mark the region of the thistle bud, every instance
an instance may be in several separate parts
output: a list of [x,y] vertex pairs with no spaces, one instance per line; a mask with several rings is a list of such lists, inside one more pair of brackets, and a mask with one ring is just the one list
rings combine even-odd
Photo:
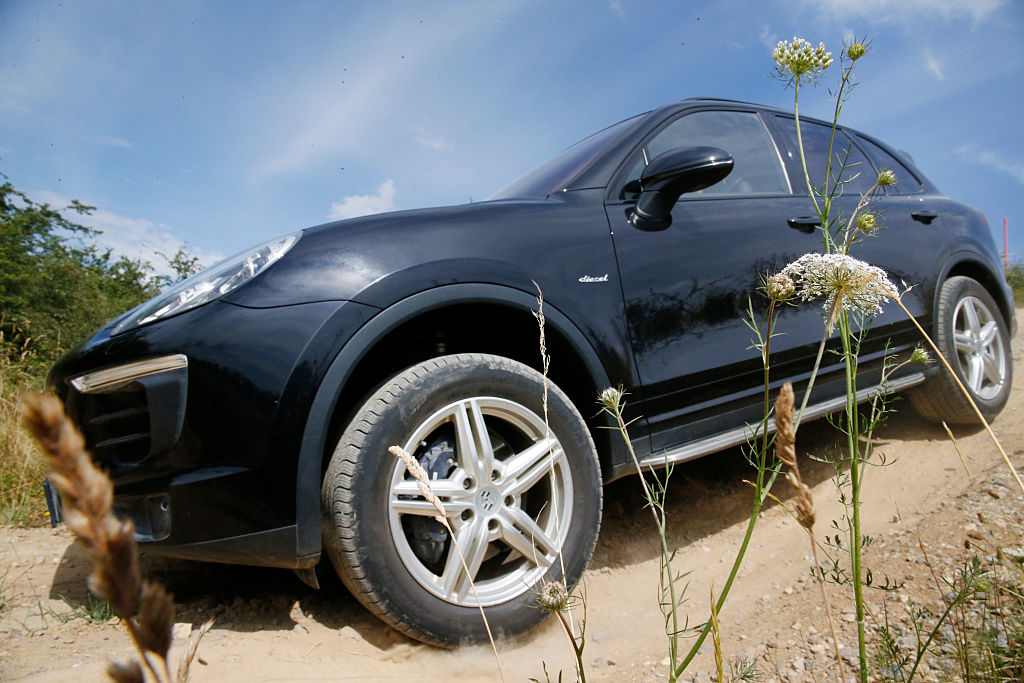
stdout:
[[874,214],[868,213],[862,213],[857,216],[856,224],[859,231],[870,235],[877,227],[877,220]]
[[847,47],[846,52],[848,58],[852,61],[856,61],[867,53],[868,48],[864,43],[856,42]]
[[565,609],[568,603],[569,594],[563,583],[556,581],[550,581],[543,584],[537,598],[537,604],[543,610],[549,612],[559,612]]
[[796,290],[795,284],[789,276],[781,273],[780,273],[768,278],[764,286],[764,290],[769,299],[776,302],[783,302],[792,297]]
[[896,178],[895,173],[891,170],[886,169],[880,172],[878,177],[877,184],[883,187],[888,186],[892,186],[896,184]]
[[607,410],[616,411],[620,409],[624,391],[620,388],[615,388],[609,387],[602,391],[599,397],[599,401]]

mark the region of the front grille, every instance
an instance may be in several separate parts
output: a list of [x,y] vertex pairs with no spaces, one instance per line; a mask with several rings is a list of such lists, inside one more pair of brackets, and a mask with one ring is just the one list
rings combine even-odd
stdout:
[[112,476],[118,477],[139,464],[169,452],[181,437],[186,406],[188,365],[186,357],[180,354],[139,361],[86,373],[68,381],[66,403],[68,413],[82,432],[95,461],[110,471]]
[[85,435],[86,445],[98,463],[119,466],[137,464],[150,454],[152,443],[148,400],[144,386],[133,383],[118,391],[100,394],[82,394],[74,391],[71,399],[73,419]]

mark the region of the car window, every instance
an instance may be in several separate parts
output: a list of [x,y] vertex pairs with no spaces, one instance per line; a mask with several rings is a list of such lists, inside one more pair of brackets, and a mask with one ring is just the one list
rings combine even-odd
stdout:
[[713,146],[725,150],[734,158],[733,171],[722,181],[697,193],[688,194],[683,197],[755,194],[788,194],[790,190],[778,152],[759,115],[752,112],[722,111],[701,111],[684,115],[659,131],[634,156],[627,180],[619,199],[634,200],[639,192],[639,178],[645,166],[658,155],[679,147]]
[[862,136],[857,135],[858,142],[867,152],[878,168],[892,170],[896,176],[896,184],[886,190],[891,194],[911,194],[923,191],[923,186],[919,179],[898,160],[882,147]]
[[564,150],[556,156],[500,189],[488,198],[488,200],[543,197],[560,190],[627,130],[638,122],[645,115],[639,115],[620,122],[592,135]]
[[[876,178],[874,167],[843,131],[837,129],[833,142],[831,126],[801,120],[801,133],[807,165],[807,172],[813,185],[820,188],[826,179],[826,163],[831,143],[832,157],[831,174],[843,181],[842,194],[861,194],[871,189]],[[799,155],[799,148],[794,118],[780,116],[775,118],[782,131],[790,162],[791,182],[797,187],[806,187]]]

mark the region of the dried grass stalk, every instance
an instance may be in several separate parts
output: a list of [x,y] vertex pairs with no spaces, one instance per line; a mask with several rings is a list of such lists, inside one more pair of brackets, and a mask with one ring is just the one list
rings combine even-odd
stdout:
[[[82,436],[66,416],[59,399],[29,392],[22,400],[23,423],[40,445],[50,467],[49,479],[61,493],[65,522],[85,548],[93,565],[87,584],[94,594],[110,603],[113,610],[126,626],[146,667],[157,681],[163,680],[145,653],[152,652],[162,659],[165,679],[171,679],[167,658],[171,646],[174,617],[174,600],[160,583],[142,582],[138,564],[138,552],[132,520],[119,520],[113,513],[113,487],[108,476],[96,467],[85,450]],[[144,672],[137,660],[126,664],[110,663],[107,673],[112,680],[127,683],[144,681]],[[179,666],[177,681],[187,681],[190,662],[195,656],[199,641],[213,623],[208,621],[191,640]]]
[[189,680],[191,663],[195,660],[197,653],[199,642],[211,628],[214,622],[213,619],[209,619],[196,631],[192,633],[186,646],[181,655],[177,670],[176,683],[185,683]]
[[113,489],[110,479],[94,465],[84,449],[84,440],[64,413],[61,403],[54,397],[28,393],[24,398],[22,408],[24,424],[40,445],[51,468],[49,479],[61,493],[65,522],[85,548],[92,562],[92,571],[89,577],[89,589],[98,596],[109,601],[115,614],[123,620],[130,620],[135,613],[141,591],[141,585],[133,523],[129,520],[120,520],[112,513]]
[[832,641],[840,679],[845,682],[845,674],[830,604],[821,575],[817,551],[817,545],[813,530],[815,519],[814,504],[810,489],[802,480],[795,451],[794,405],[795,399],[792,384],[787,382],[782,387],[776,400],[774,417],[776,426],[775,449],[776,457],[788,468],[786,479],[795,490],[794,505],[794,514],[798,522],[807,532],[811,545],[816,574],[832,637]]
[[776,429],[775,449],[777,458],[789,468],[786,478],[796,493],[794,507],[797,520],[806,530],[812,531],[815,521],[815,516],[813,498],[809,487],[802,482],[795,450],[794,407],[795,400],[792,384],[787,382],[781,389],[776,401],[775,419]]

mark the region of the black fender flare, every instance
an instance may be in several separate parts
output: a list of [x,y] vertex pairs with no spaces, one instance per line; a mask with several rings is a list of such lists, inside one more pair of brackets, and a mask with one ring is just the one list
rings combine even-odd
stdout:
[[[986,272],[992,280],[994,287],[999,291],[990,291],[1009,327],[1011,339],[1015,334],[1017,329],[1017,322],[1013,313],[1015,303],[1012,298],[1012,294],[1007,286],[999,286],[1000,278],[998,270],[993,270],[991,262],[983,254],[973,250],[959,250],[949,256],[941,268],[936,283],[932,304],[932,320],[937,320],[939,291],[954,269],[965,264]],[[982,286],[986,286],[986,282],[982,282]]]
[[[459,303],[478,303],[489,302],[511,306],[525,310],[533,310],[536,305],[536,295],[517,289],[498,285],[469,283],[442,286],[419,292],[395,303],[371,318],[344,344],[322,378],[307,416],[298,457],[296,483],[296,556],[314,563],[322,548],[320,517],[320,490],[323,459],[327,447],[328,429],[339,398],[352,371],[375,344],[400,324],[426,311]],[[544,309],[546,324],[566,338],[584,363],[595,385],[600,388],[611,385],[608,376],[596,352],[588,340],[570,319],[546,300]]]

